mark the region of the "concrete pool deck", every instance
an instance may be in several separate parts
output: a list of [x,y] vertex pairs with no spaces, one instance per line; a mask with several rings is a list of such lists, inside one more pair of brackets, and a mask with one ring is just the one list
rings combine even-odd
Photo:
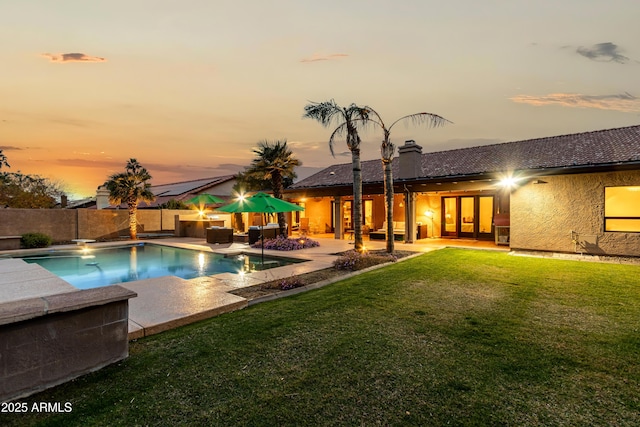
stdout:
[[[335,253],[353,249],[353,241],[312,236],[321,243],[319,247],[288,252],[268,250],[264,251],[265,256],[305,259],[305,262],[272,269],[242,274],[225,273],[187,280],[172,276],[167,276],[131,282],[121,283],[122,287],[137,293],[137,297],[129,300],[129,340],[150,335],[208,318],[247,307],[248,300],[228,292],[232,290],[319,270],[330,267],[336,257]],[[41,267],[18,259],[0,259],[0,303],[69,292],[77,289]],[[254,249],[243,243],[221,244],[209,244],[203,239],[181,237],[155,240],[150,243],[224,254],[234,254],[245,253],[260,254],[260,249]],[[508,251],[508,247],[497,247],[489,242],[441,239],[425,239],[413,244],[395,243],[395,249],[419,252],[425,252],[449,246],[491,249]],[[132,242],[127,240],[117,242],[89,243],[88,248],[118,246]],[[384,249],[386,243],[382,241],[364,241],[368,249]],[[25,255],[35,250],[1,251],[1,255]],[[79,250],[77,245],[62,245],[52,248],[58,250]]]

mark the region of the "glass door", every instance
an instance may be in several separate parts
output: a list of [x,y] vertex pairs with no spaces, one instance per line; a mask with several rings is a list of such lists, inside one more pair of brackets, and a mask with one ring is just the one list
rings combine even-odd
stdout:
[[363,228],[363,234],[367,234],[373,227],[373,200],[365,199],[363,202],[363,222],[362,220]]
[[476,222],[475,207],[475,197],[471,196],[472,197],[460,197],[460,215],[459,219],[460,223],[460,229],[459,236],[464,237],[475,237],[476,228],[475,226]]
[[493,239],[493,227],[494,205],[494,196],[479,196],[478,199],[479,210],[478,215],[478,225],[477,223],[478,231],[478,238],[486,238]]
[[458,225],[457,201],[457,197],[443,197],[442,202],[442,231],[441,229],[442,236],[457,236],[458,232]]
[[344,211],[343,222],[343,228],[345,232],[348,231],[353,230],[353,202],[351,201],[345,201],[343,207]]
[[484,239],[485,238],[489,239],[493,237],[494,196],[460,196],[456,197],[442,197],[442,235],[452,237],[464,237]]

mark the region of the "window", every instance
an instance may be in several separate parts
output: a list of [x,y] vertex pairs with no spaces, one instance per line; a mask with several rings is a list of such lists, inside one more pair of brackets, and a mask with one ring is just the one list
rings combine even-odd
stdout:
[[363,225],[365,225],[371,229],[373,228],[373,200],[363,200]]
[[623,186],[619,187],[606,187],[605,192],[604,221],[605,231],[620,232],[640,232],[640,186]]

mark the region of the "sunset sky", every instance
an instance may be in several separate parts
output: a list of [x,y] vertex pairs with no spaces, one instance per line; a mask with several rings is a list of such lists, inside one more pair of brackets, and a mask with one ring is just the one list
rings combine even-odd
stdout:
[[[432,131],[398,124],[391,137],[399,145],[409,138],[431,151],[640,124],[640,3],[636,0],[499,0],[323,1],[109,0],[0,0],[0,146],[14,171],[39,174],[61,182],[72,197],[89,196],[112,173],[122,171],[128,158],[134,157],[151,172],[155,184],[236,173],[251,162],[257,141],[286,138],[305,167],[315,168],[351,161],[343,142],[332,159],[327,143],[330,131],[314,121],[302,119],[303,107],[310,101],[336,100],[339,105],[354,103],[373,106],[388,123],[406,114],[425,111],[441,115],[455,123]],[[363,136],[362,159],[379,158],[380,132],[370,131]]]

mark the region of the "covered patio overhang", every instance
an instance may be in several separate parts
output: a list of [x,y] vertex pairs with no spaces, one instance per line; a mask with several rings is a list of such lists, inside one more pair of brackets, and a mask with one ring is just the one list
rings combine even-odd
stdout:
[[[493,174],[458,177],[441,177],[425,179],[394,180],[394,227],[399,234],[396,238],[410,244],[416,240],[426,238],[427,234],[431,237],[442,237],[438,230],[434,230],[434,224],[440,224],[440,198],[445,194],[480,194],[500,191],[500,176]],[[319,223],[314,229],[323,234],[332,233],[336,239],[352,238],[351,209],[353,197],[353,188],[351,182],[339,185],[310,187],[285,190],[286,199],[305,203],[311,216]],[[385,229],[386,213],[383,182],[363,183],[363,203],[369,203],[373,218],[363,217],[363,230],[375,232],[376,237],[380,238],[381,231]],[[316,206],[323,205],[324,216]],[[424,216],[426,211],[430,213],[429,217]],[[340,220],[348,217],[346,221]]]

